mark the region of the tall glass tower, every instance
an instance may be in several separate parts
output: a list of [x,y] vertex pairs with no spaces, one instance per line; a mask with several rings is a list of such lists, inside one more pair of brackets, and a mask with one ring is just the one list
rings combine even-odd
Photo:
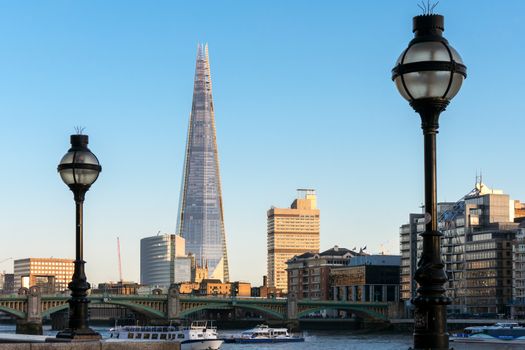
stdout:
[[229,281],[229,274],[223,214],[222,197],[214,113],[214,107],[212,99],[212,86],[207,45],[198,44],[192,108],[190,117],[179,209],[177,233],[186,239],[186,253],[194,254],[197,264],[208,267],[209,278],[218,278],[225,282]]

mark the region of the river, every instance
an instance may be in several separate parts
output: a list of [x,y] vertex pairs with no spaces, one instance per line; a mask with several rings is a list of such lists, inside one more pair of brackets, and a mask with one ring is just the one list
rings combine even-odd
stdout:
[[[263,344],[225,344],[220,348],[223,350],[293,350],[297,349],[328,350],[391,350],[408,349],[412,342],[412,336],[409,334],[387,333],[369,333],[363,334],[350,331],[304,331],[305,343]],[[10,325],[0,324],[0,333],[15,333],[15,325]],[[100,327],[92,327],[97,331],[101,333],[103,337],[107,337],[108,328]],[[220,336],[226,337],[241,331],[228,330],[224,332],[220,332]],[[48,335],[53,335],[57,333],[50,330],[49,326],[44,326],[44,333]]]

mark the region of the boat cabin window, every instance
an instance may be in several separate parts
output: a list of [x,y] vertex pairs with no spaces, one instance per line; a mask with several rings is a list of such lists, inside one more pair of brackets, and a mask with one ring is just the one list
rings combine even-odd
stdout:
[[177,339],[184,339],[184,334],[177,334]]
[[158,339],[158,334],[152,334],[152,339]]
[[128,333],[128,339],[133,339],[134,338],[134,334],[132,333]]
[[203,336],[205,335],[201,334],[196,335],[200,338],[205,337]]
[[143,336],[143,339],[150,339],[150,334],[149,333],[145,333]]
[[160,334],[160,338],[161,340],[165,340],[167,335],[164,333],[162,334]]
[[137,333],[135,336],[135,339],[141,339],[142,335],[141,333]]

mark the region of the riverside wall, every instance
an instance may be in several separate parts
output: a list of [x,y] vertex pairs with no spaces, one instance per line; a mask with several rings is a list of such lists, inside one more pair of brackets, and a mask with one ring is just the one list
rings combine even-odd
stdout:
[[97,341],[95,342],[78,342],[42,343],[0,343],[0,350],[180,350],[180,343],[170,342],[113,342]]

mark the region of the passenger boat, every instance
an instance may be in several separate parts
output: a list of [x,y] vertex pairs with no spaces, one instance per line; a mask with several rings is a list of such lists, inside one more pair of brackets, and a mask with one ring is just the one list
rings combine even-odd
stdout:
[[293,342],[304,342],[304,337],[295,336],[289,335],[287,328],[271,328],[266,325],[259,325],[252,329],[247,330],[238,335],[233,336],[229,338],[224,339],[226,343],[270,343]]
[[109,329],[110,337],[107,342],[121,341],[144,342],[159,341],[164,341],[179,342],[181,345],[181,350],[218,350],[222,344],[224,340],[218,339],[216,327],[206,321],[194,321],[188,326],[168,326],[164,327],[158,326],[121,326]]
[[451,347],[458,350],[469,349],[525,349],[525,327],[521,326],[517,323],[513,322],[504,322],[488,326],[477,326],[465,328],[464,332],[450,337]]

